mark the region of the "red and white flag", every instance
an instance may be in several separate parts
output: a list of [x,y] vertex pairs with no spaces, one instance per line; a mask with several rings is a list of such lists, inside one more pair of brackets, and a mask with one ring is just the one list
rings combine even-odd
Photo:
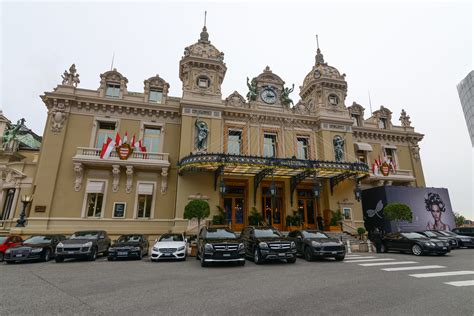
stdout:
[[105,143],[103,144],[100,156],[101,159],[105,159],[109,158],[110,155],[115,146],[115,142],[111,139],[113,138],[108,137]]
[[128,142],[128,132],[125,132],[125,137],[124,135],[123,142],[124,144]]
[[120,146],[122,145],[122,141],[120,136],[118,132],[117,131],[115,138],[115,146]]

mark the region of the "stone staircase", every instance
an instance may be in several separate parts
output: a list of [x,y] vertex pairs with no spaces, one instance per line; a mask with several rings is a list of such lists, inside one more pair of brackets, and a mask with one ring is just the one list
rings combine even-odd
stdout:
[[346,232],[324,231],[326,232],[323,232],[331,238],[335,238],[341,240],[346,244],[347,242],[348,239],[350,243],[352,245],[359,245],[361,241],[358,237],[352,235]]

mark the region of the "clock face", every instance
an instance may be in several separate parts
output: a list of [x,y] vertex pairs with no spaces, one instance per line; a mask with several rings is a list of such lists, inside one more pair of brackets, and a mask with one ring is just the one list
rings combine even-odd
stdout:
[[261,100],[268,104],[274,104],[276,101],[277,97],[276,93],[273,89],[269,88],[265,88],[261,93]]

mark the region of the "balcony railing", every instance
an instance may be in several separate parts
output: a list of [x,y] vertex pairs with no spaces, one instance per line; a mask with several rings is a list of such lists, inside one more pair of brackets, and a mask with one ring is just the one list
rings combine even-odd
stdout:
[[105,158],[100,158],[101,149],[93,148],[82,147],[78,147],[75,155],[72,160],[76,162],[81,162],[87,164],[100,164],[104,165],[115,164],[127,165],[158,166],[166,167],[169,166],[169,154],[167,153],[145,152],[147,153],[139,152],[134,152],[125,160],[120,159],[118,154],[116,151],[112,151],[109,157]]

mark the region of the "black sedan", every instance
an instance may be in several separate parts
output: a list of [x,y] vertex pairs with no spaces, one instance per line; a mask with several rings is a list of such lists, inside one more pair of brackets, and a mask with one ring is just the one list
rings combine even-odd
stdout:
[[390,233],[384,236],[382,243],[382,252],[394,251],[408,252],[408,251],[417,256],[425,254],[433,254],[444,255],[449,252],[450,252],[450,248],[448,242],[437,239],[431,239],[417,233],[410,232],[408,233]]
[[457,242],[456,238],[450,237],[445,236],[441,234],[436,231],[427,230],[425,231],[420,231],[416,232],[427,237],[431,239],[437,239],[442,240],[448,242],[450,249],[459,248],[458,242]]
[[345,246],[339,239],[330,238],[324,233],[314,230],[297,230],[289,233],[288,238],[295,242],[298,254],[303,255],[307,261],[311,261],[315,258],[328,257],[332,257],[339,262],[345,258]]
[[149,244],[148,240],[145,235],[137,234],[129,234],[125,235],[121,235],[111,246],[108,250],[108,260],[114,260],[120,258],[130,258],[141,259],[148,254]]
[[472,248],[474,247],[474,237],[457,234],[453,232],[447,231],[435,231],[435,233],[441,234],[441,235],[454,238],[457,240],[459,247],[463,247]]
[[5,253],[5,261],[8,263],[14,263],[20,261],[30,261],[35,260],[48,261],[54,257],[56,245],[61,241],[67,238],[63,235],[38,235],[36,236],[32,236],[24,241],[22,245],[19,245],[9,249]]

